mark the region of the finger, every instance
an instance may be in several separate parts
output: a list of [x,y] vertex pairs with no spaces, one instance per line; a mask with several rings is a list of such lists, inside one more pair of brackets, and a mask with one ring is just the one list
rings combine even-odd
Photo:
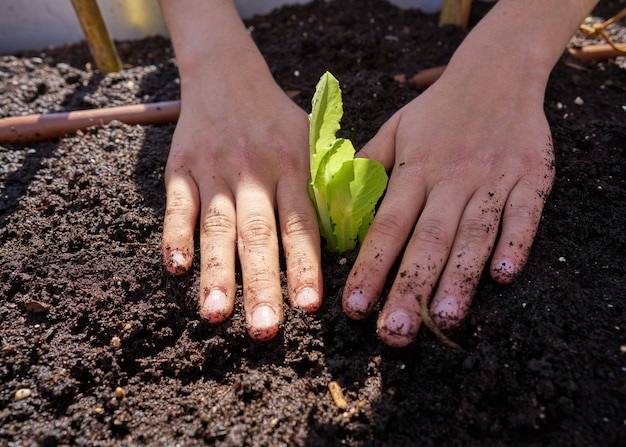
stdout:
[[282,241],[286,259],[288,290],[291,304],[308,312],[316,312],[322,304],[323,288],[321,265],[321,246],[316,214],[312,204],[306,184],[300,181],[285,179],[279,186],[277,193],[277,199]]
[[549,194],[553,179],[552,175],[540,178],[526,176],[521,178],[510,193],[504,208],[501,233],[490,267],[492,279],[503,284],[511,283],[521,271],[525,265],[540,221],[545,202]]
[[248,332],[252,338],[259,340],[267,340],[273,338],[278,332],[280,324],[283,320],[282,295],[280,280],[278,256],[278,242],[273,200],[266,194],[258,193],[264,189],[256,185],[249,184],[241,187],[236,197],[237,209],[238,248],[241,263],[244,289],[244,304],[247,322],[249,326]]
[[[401,252],[415,224],[425,198],[425,189],[422,182],[416,183],[413,172],[407,167],[398,167],[393,173],[389,181],[387,192],[362,244],[345,286],[342,298],[343,308],[346,314],[353,319],[363,319],[369,314],[380,297],[387,277],[391,268]],[[406,185],[415,184],[411,188]]]
[[395,156],[395,141],[396,131],[399,121],[399,115],[396,114],[383,124],[377,133],[355,156],[357,158],[367,158],[375,160],[381,163],[387,171],[391,170],[394,164]]
[[441,184],[429,194],[427,203],[404,253],[400,268],[378,320],[377,327],[380,338],[387,344],[394,347],[407,346],[416,336],[421,322],[419,302],[423,296],[430,297],[450,253],[460,216],[467,202],[467,198],[461,190],[453,190]]
[[200,299],[200,316],[212,323],[222,322],[233,313],[236,286],[235,277],[236,215],[233,197],[228,187],[222,182],[213,180],[203,195],[203,205],[200,236],[201,252]]
[[190,171],[177,163],[173,166],[174,162],[170,160],[167,165],[165,178],[166,190],[166,206],[163,231],[162,248],[163,261],[167,271],[174,275],[180,275],[188,271],[192,264],[194,249],[194,231],[197,220],[199,205],[198,189]]
[[438,287],[430,307],[433,320],[443,329],[450,329],[459,323],[466,315],[480,278],[484,267],[492,251],[497,235],[505,194],[494,189],[481,188],[471,198],[463,214],[448,261],[440,278]]

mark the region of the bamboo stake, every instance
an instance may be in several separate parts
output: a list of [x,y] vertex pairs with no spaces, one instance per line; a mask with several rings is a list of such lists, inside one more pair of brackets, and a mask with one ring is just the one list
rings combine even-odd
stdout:
[[102,126],[114,120],[120,121],[130,125],[141,124],[175,122],[180,114],[180,100],[147,104],[139,104],[106,108],[47,114],[37,114],[0,119],[0,144],[39,141],[58,137],[94,126]]
[[450,24],[459,26],[466,28],[469,20],[469,16],[471,8],[472,0],[443,0],[443,3],[439,19],[439,26]]
[[121,67],[121,62],[114,44],[110,36],[102,16],[96,0],[72,0],[72,4],[75,10],[88,43],[97,68],[101,73],[118,72]]

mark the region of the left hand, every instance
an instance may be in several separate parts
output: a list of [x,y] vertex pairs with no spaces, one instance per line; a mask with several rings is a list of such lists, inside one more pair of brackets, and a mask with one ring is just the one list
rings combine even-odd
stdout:
[[391,267],[404,249],[399,271],[378,319],[378,332],[383,341],[390,346],[406,346],[416,337],[421,321],[419,301],[421,296],[433,297],[430,308],[434,321],[444,329],[454,327],[466,315],[483,269],[492,253],[491,276],[500,283],[510,283],[524,266],[554,177],[554,159],[549,127],[543,111],[545,84],[525,82],[524,73],[513,71],[510,76],[487,67],[482,73],[458,63],[455,68],[449,68],[439,81],[396,113],[357,155],[378,160],[392,172],[386,194],[364,241],[343,293],[343,308],[351,318],[362,319],[369,314],[380,297]]

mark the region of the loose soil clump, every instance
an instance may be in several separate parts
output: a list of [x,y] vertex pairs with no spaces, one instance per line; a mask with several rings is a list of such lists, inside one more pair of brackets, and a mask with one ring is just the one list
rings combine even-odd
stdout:
[[[163,172],[175,124],[130,126],[117,122],[51,141],[0,145],[0,445],[66,445],[375,446],[380,445],[465,446],[626,446],[626,109],[625,59],[585,64],[564,53],[551,77],[544,106],[553,131],[557,176],[527,267],[513,285],[501,286],[483,277],[466,321],[448,337],[463,349],[449,348],[430,332],[422,329],[413,345],[399,350],[386,347],[375,336],[375,318],[354,322],[341,313],[340,293],[356,253],[324,254],[325,302],[320,312],[311,316],[286,308],[287,319],[279,337],[263,344],[247,337],[239,296],[234,318],[214,327],[200,320],[197,313],[198,267],[179,279],[167,276],[161,263],[160,242],[164,204]],[[328,69],[341,81],[346,111],[341,132],[360,148],[393,112],[419,94],[421,89],[393,78],[445,63],[467,33],[457,27],[437,27],[437,16],[401,10],[380,1],[343,0],[287,7],[246,21],[278,82],[307,112],[317,79]],[[178,99],[178,73],[169,41],[158,37],[117,44],[126,67],[119,73],[102,75],[94,71],[85,44],[7,56],[0,58],[0,117]],[[602,1],[593,14],[605,19],[624,7],[623,1]],[[334,380],[341,387],[347,406],[335,404],[327,386]],[[476,1],[470,24],[474,25],[490,6]]]

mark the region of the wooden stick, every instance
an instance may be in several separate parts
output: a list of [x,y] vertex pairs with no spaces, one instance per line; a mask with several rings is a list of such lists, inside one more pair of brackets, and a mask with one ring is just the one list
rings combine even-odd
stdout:
[[472,0],[443,0],[443,3],[439,19],[439,26],[450,24],[459,26],[466,28],[469,20],[469,16],[471,8]]
[[0,144],[7,143],[17,143],[31,141],[39,141],[58,137],[94,126],[100,126],[116,120],[132,125],[137,124],[176,122],[180,113],[180,101],[170,101],[147,104],[141,104],[58,113],[42,114],[37,114],[0,119]]
[[97,68],[101,73],[116,72],[120,70],[121,66],[121,62],[114,44],[110,36],[102,16],[96,0],[72,0],[72,4],[75,10],[88,43]]
[[578,48],[569,48],[568,52],[578,59],[586,62],[593,61],[601,61],[610,59],[621,56],[626,56],[626,44],[623,47],[625,51],[620,51],[607,44],[595,44],[593,45],[588,45]]

